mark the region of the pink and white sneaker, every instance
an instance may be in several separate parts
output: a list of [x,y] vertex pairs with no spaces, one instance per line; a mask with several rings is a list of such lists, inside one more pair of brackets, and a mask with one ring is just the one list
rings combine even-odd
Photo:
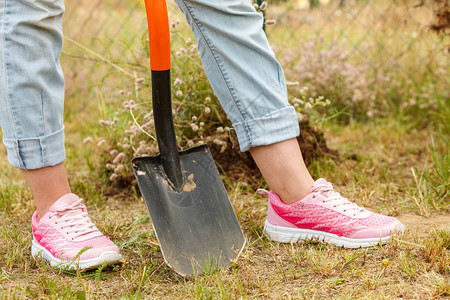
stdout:
[[394,233],[404,230],[403,224],[395,218],[373,213],[351,202],[335,191],[330,183],[321,178],[314,183],[310,193],[302,199],[292,204],[285,204],[275,193],[260,189],[258,193],[269,195],[267,218],[265,222],[264,230],[267,236],[272,240],[285,243],[301,240],[318,240],[349,248],[367,247],[387,242]]
[[[92,269],[102,265],[103,263],[112,264],[119,262],[122,258],[119,251],[118,247],[99,231],[89,218],[86,208],[81,199],[74,194],[67,194],[55,202],[47,213],[38,221],[36,211],[32,217],[33,238],[31,251],[33,256],[39,256],[50,262],[51,266],[60,268],[77,269]],[[79,255],[81,250],[85,251]]]

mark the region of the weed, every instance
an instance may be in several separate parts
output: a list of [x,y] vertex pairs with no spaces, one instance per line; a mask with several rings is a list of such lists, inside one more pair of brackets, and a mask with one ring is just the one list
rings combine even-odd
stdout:
[[417,273],[416,272],[415,265],[409,260],[408,255],[409,254],[405,254],[401,253],[399,259],[399,264],[398,268],[407,275],[411,278],[413,278],[415,277]]

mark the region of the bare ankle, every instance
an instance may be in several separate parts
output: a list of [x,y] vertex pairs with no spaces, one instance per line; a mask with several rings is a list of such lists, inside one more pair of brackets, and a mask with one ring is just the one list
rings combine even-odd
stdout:
[[272,191],[275,193],[279,196],[283,203],[287,204],[291,204],[296,202],[308,195],[312,187],[312,183],[310,184],[306,184],[302,186],[296,186],[296,188],[290,190],[286,189],[286,188],[278,192],[275,190]]

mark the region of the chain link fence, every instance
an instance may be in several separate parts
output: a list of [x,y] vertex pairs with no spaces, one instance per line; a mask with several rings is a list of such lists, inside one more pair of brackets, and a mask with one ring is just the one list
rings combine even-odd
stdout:
[[[396,67],[399,73],[407,74],[415,86],[421,86],[422,76],[441,83],[441,92],[443,97],[448,97],[448,88],[449,55],[450,43],[448,23],[448,0],[397,0],[279,0],[270,2],[264,12],[266,19],[266,34],[285,67],[296,62],[283,59],[284,50],[297,51],[306,51],[298,45],[314,38],[320,37],[322,50],[332,50],[337,43],[346,49],[352,61],[364,64],[368,56],[376,56],[381,53],[379,65],[387,69]],[[132,0],[75,0],[67,3],[64,25],[66,40],[63,56],[67,72],[78,73],[79,69],[90,70],[84,76],[102,77],[102,72],[108,72],[108,68],[101,68],[102,63],[112,64],[124,70],[135,70],[147,63],[141,58],[145,57],[147,32],[144,2]],[[184,27],[184,17],[173,2],[168,1],[169,13],[171,21],[181,20]],[[445,24],[445,14],[438,14],[447,8],[447,28]],[[432,30],[438,28],[442,29],[440,33]],[[255,1],[255,6],[263,3]],[[131,76],[132,71],[124,71]]]

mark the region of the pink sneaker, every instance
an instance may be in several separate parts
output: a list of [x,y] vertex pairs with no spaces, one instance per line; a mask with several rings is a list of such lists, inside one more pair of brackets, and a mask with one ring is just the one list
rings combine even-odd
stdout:
[[[105,262],[109,265],[119,262],[122,258],[119,252],[118,247],[99,231],[89,218],[86,208],[81,199],[74,194],[67,194],[55,202],[47,213],[38,221],[36,211],[32,218],[33,238],[31,251],[33,256],[40,256],[51,263],[49,264],[54,267],[74,269],[90,269],[95,268],[101,265]],[[78,258],[77,256],[82,249],[86,249]]]
[[270,239],[279,242],[296,242],[300,240],[318,240],[349,248],[367,247],[387,242],[390,237],[404,228],[403,224],[395,218],[373,213],[349,201],[333,189],[332,185],[324,179],[319,179],[313,185],[311,192],[304,198],[292,204],[284,204],[275,193],[260,189],[259,194],[269,194],[268,210],[264,228],[265,232]]

